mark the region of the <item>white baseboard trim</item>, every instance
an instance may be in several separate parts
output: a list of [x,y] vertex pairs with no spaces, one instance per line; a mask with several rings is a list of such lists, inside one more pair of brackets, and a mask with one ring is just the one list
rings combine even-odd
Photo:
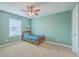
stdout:
[[53,42],[47,41],[45,42],[49,43],[54,44],[62,46],[67,47],[72,49],[72,46],[62,44]]
[[0,48],[7,46],[14,44],[18,42],[22,42],[20,41],[14,41],[16,42],[5,44],[6,45],[1,45]]
[[[58,45],[70,48],[72,48],[72,46],[70,46],[58,43],[47,41],[45,41],[45,42]],[[14,44],[18,42],[22,42],[21,41],[17,41],[15,42],[3,45],[0,46],[0,48],[3,47],[8,46]]]

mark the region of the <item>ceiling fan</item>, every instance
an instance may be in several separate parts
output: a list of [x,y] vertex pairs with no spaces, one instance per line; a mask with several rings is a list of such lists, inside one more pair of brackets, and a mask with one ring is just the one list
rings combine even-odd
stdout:
[[30,16],[38,15],[40,11],[40,9],[38,5],[40,4],[38,3],[33,4],[31,5],[30,3],[26,3],[28,4],[24,6],[27,8],[24,8],[26,9],[21,11],[28,12],[26,13]]

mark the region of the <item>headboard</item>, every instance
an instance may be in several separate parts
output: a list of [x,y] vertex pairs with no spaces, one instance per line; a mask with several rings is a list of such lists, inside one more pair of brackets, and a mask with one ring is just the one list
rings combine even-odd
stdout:
[[22,31],[21,39],[23,40],[24,33],[30,32],[28,33],[31,34],[31,31]]

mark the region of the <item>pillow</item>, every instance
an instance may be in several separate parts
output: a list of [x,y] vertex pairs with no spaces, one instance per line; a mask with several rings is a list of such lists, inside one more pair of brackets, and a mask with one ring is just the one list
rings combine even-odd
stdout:
[[24,33],[24,38],[26,38],[31,35],[28,33]]

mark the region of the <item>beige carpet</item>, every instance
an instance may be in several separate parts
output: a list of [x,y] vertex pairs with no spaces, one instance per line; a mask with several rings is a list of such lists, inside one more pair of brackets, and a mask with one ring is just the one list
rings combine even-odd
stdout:
[[73,57],[77,55],[73,54],[71,49],[66,47],[59,46],[54,44],[44,43],[37,47],[38,46],[25,42],[19,42],[17,43],[6,47],[0,48],[0,56],[3,57]]

